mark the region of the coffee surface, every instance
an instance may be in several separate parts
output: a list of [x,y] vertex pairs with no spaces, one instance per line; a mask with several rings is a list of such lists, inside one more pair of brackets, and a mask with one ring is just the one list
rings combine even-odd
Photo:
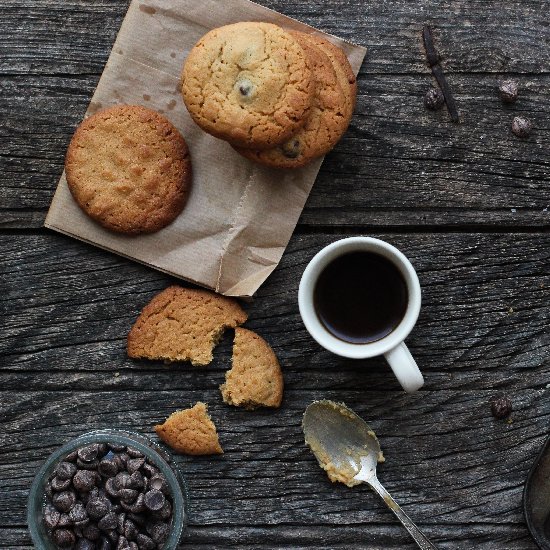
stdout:
[[314,289],[314,307],[320,322],[331,334],[344,341],[356,344],[370,343],[381,339],[389,334],[398,326],[406,311],[408,300],[408,294],[406,284],[400,272],[391,261],[378,254],[370,252],[351,252],[337,258],[326,267],[320,275]]

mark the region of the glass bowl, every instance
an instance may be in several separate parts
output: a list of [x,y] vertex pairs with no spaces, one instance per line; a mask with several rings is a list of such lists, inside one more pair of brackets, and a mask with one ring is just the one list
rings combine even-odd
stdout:
[[42,514],[46,502],[45,485],[60,460],[73,451],[80,447],[95,443],[102,443],[111,442],[133,447],[143,453],[162,473],[168,482],[172,496],[172,524],[170,534],[164,545],[162,550],[175,550],[187,524],[188,514],[188,494],[186,484],[176,463],[169,453],[145,436],[140,434],[121,430],[104,429],[88,432],[68,442],[52,453],[41,467],[32,482],[27,505],[27,523],[35,548],[39,550],[57,550],[57,547],[50,538],[43,521]]

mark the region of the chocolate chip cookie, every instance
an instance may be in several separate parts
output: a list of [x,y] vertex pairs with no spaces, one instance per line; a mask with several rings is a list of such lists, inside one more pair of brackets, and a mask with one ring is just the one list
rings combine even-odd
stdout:
[[304,125],[314,92],[314,82],[304,51],[295,38],[276,25],[257,22],[241,22],[214,29],[205,35],[189,53],[182,72],[182,93],[185,104],[194,121],[205,131],[234,145],[258,149],[268,149],[282,143]]

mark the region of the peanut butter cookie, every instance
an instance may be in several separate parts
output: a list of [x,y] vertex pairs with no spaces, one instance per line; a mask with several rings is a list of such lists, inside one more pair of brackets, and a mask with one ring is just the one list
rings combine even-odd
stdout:
[[256,22],[241,22],[214,29],[205,35],[189,53],[182,72],[182,93],[185,104],[195,122],[205,131],[234,145],[259,149],[270,148],[285,141],[303,125],[312,101],[314,88],[312,74],[307,65],[304,51],[292,36],[276,25]]
[[[305,33],[291,31],[290,33],[298,42],[305,52],[310,64],[315,81],[315,92],[312,107],[304,127],[287,141],[277,147],[262,151],[240,148],[235,149],[246,158],[268,166],[279,168],[295,168],[303,166],[315,158],[325,154],[333,148],[348,127],[352,113],[349,104],[349,94],[347,89],[343,89],[342,85],[337,77],[335,69],[328,55],[311,41]],[[344,87],[349,88],[347,81]]]
[[180,361],[190,361],[194,365],[207,365],[213,360],[212,351],[226,328],[233,328],[245,322],[248,316],[234,299],[224,297],[209,291],[190,289],[175,285],[169,287],[154,297],[143,310],[130,331],[127,341],[128,357],[162,360],[171,362]]
[[219,442],[215,426],[208,414],[206,404],[198,401],[192,408],[173,412],[164,423],[154,427],[158,437],[178,453],[194,455],[224,454]]
[[232,369],[226,372],[226,381],[220,387],[224,403],[248,409],[254,409],[260,407],[279,407],[282,401],[284,381],[279,363],[273,351],[264,339],[252,331],[242,328],[236,328],[232,361]]
[[66,156],[65,167],[68,186],[78,205],[92,218],[108,229],[130,235],[157,231],[172,222],[182,210],[189,194],[191,179],[191,163],[187,145],[178,130],[164,117],[155,111],[136,105],[117,105],[94,114],[80,124],[71,140]]

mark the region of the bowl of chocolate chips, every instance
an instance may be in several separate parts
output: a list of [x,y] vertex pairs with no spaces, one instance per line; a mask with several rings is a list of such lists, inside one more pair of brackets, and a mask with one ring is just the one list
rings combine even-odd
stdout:
[[186,525],[188,506],[187,489],[182,476],[171,455],[143,435],[117,430],[100,430],[83,434],[55,451],[42,466],[33,481],[29,495],[27,515],[28,525],[35,548],[42,550],[68,549],[83,550],[169,550],[176,549]]

